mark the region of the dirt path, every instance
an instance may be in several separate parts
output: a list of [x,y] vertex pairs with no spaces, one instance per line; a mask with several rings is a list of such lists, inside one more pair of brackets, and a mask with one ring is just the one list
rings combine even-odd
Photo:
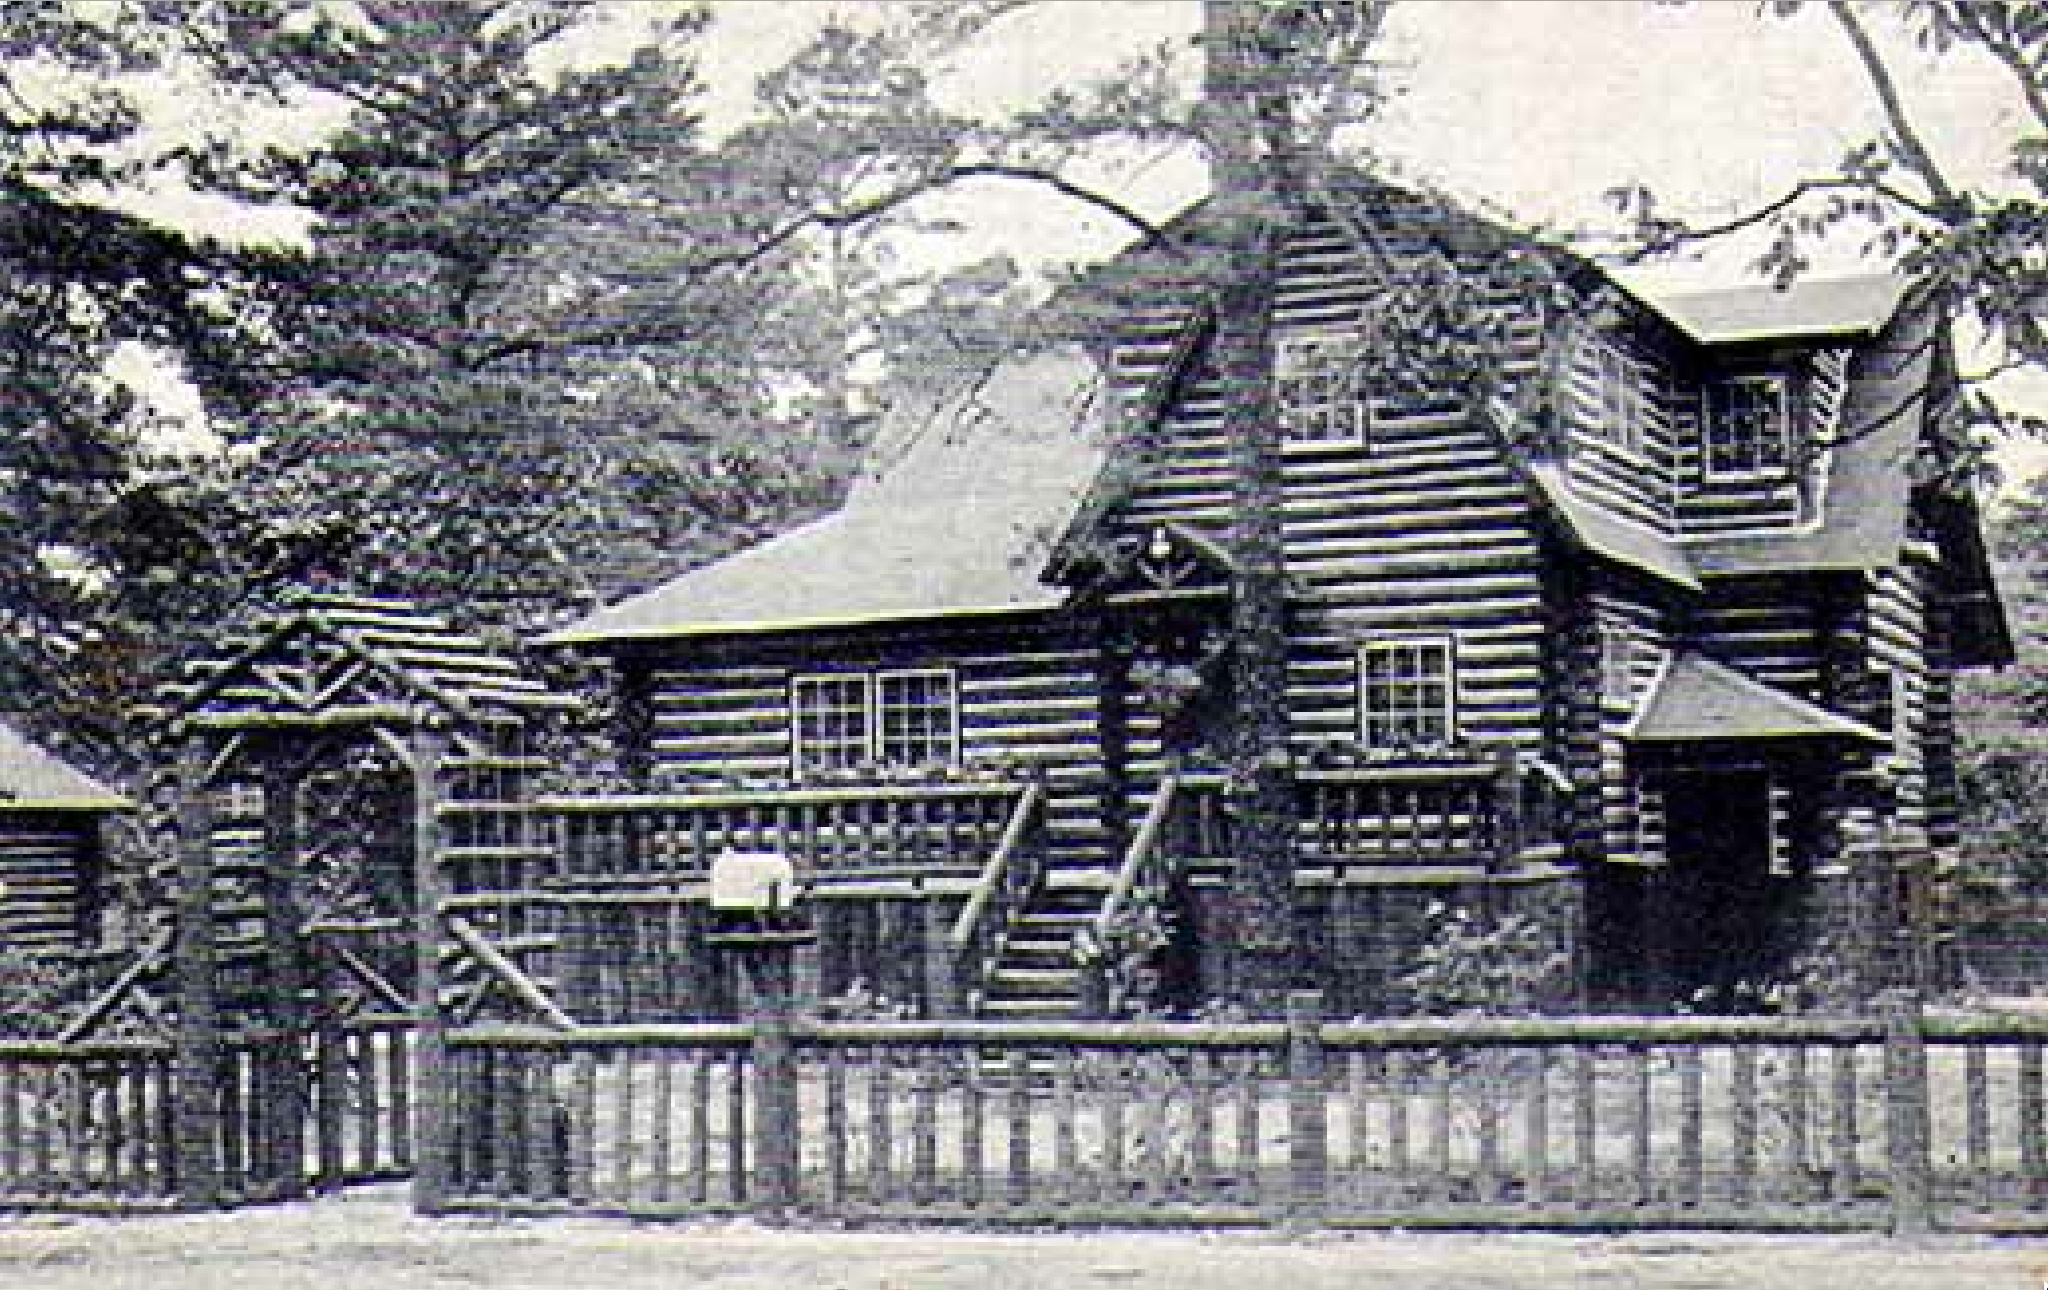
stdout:
[[1904,1243],[1879,1237],[1751,1237],[1684,1234],[1596,1237],[1396,1234],[1290,1240],[1273,1236],[1187,1234],[1010,1235],[788,1232],[739,1223],[662,1227],[594,1220],[511,1221],[420,1220],[406,1212],[400,1195],[387,1192],[237,1214],[119,1220],[20,1218],[0,1223],[0,1286],[10,1290],[545,1290],[1082,1290],[1163,1287],[1203,1290],[1356,1290],[1380,1286],[1409,1290],[1624,1290],[1634,1287],[1852,1290],[2035,1290],[2048,1285],[2048,1241],[1947,1238]]

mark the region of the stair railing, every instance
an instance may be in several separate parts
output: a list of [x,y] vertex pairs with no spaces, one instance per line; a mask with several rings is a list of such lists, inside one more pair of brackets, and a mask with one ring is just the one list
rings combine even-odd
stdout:
[[951,997],[945,1001],[949,1009],[971,1011],[1000,948],[1000,940],[1015,917],[1022,913],[1041,878],[1043,858],[1040,842],[1047,793],[1041,781],[1029,782],[1018,797],[998,843],[984,865],[948,936],[952,969]]
[[1121,859],[1110,889],[1092,926],[1098,946],[1106,942],[1135,892],[1141,889],[1159,890],[1170,880],[1171,857],[1163,843],[1177,804],[1181,780],[1174,773],[1163,777],[1144,818]]

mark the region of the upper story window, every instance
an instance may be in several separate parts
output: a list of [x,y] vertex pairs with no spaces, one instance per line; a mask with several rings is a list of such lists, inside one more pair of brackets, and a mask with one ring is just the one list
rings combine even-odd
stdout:
[[1359,650],[1360,735],[1367,747],[1452,743],[1456,733],[1456,687],[1453,643],[1446,638],[1414,638],[1371,642]]
[[1787,379],[1781,374],[1747,374],[1727,377],[1710,386],[1703,447],[1704,470],[1708,478],[1783,475],[1790,470],[1794,456],[1794,435]]
[[1281,335],[1276,349],[1276,398],[1287,445],[1361,446],[1366,442],[1370,417],[1369,404],[1360,375],[1362,344],[1356,335],[1335,333]]
[[951,671],[934,669],[806,674],[793,677],[790,683],[792,767],[796,774],[843,769],[874,763],[909,766],[953,763],[958,760],[958,714],[955,678]]
[[1628,453],[1640,454],[1644,439],[1644,393],[1641,385],[1643,373],[1636,363],[1617,345],[1603,338],[1596,338],[1591,341],[1598,386],[1597,431],[1603,440]]

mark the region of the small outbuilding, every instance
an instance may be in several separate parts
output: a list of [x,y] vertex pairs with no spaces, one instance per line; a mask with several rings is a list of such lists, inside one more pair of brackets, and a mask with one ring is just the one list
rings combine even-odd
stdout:
[[32,742],[13,725],[0,720],[0,946],[37,951],[73,950],[91,942],[103,877],[103,829],[108,816],[131,806],[126,798]]

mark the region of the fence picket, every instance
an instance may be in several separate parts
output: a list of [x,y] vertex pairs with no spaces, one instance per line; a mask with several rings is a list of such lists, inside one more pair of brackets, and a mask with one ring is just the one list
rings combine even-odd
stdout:
[[[914,1202],[921,1205],[931,1203],[938,1196],[938,1110],[939,1094],[946,1080],[941,1050],[925,1048],[913,1051],[915,1066],[911,1131],[912,1149],[910,1195]],[[882,1053],[877,1049],[877,1060],[882,1060]]]
[[1011,1051],[1008,1072],[1007,1181],[1006,1202],[1014,1207],[1028,1203],[1032,1191],[1031,1166],[1032,1157],[1030,1081],[1031,1077],[1031,1053],[1022,1047]]
[[1754,1200],[1756,1196],[1758,1148],[1757,1054],[1754,1046],[1739,1042],[1731,1050],[1732,1143],[1731,1186],[1733,1198],[1739,1203]]

